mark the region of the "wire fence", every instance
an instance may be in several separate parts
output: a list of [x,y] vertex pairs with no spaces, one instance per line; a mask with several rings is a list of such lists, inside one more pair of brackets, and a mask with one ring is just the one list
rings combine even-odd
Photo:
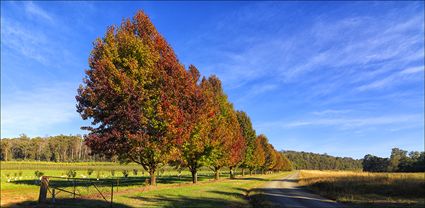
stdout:
[[43,176],[41,179],[40,184],[39,203],[50,204],[54,205],[60,203],[61,199],[72,199],[76,200],[81,199],[98,199],[102,200],[112,208],[114,204],[114,193],[118,192],[121,189],[131,186],[141,186],[146,187],[150,180],[145,178],[140,179],[118,178],[99,179],[77,178],[68,178],[49,176]]

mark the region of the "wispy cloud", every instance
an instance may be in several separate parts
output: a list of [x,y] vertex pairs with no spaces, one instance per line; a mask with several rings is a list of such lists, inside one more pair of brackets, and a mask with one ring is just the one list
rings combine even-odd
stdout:
[[[361,15],[347,15],[337,18],[332,15],[319,15],[306,24],[301,28],[291,24],[291,14],[278,14],[277,8],[281,9],[282,5],[278,6],[271,4],[248,5],[244,10],[240,10],[219,20],[214,30],[200,36],[199,42],[211,41],[215,45],[207,51],[210,55],[203,68],[207,73],[216,72],[223,80],[224,85],[232,89],[242,88],[258,80],[267,79],[283,87],[287,84],[298,85],[313,89],[308,93],[317,95],[330,94],[343,88],[348,92],[359,93],[356,88],[376,82],[401,68],[414,64],[421,64],[424,56],[423,47],[423,27],[419,26],[424,24],[423,13],[414,12],[414,6],[399,7],[397,11],[391,11],[378,15],[365,14]],[[226,41],[221,44],[212,34],[221,34]],[[256,30],[257,25],[270,25],[260,30]],[[403,84],[399,82],[387,82],[386,85]],[[404,82],[415,81],[408,77],[404,77]],[[220,61],[215,61],[216,54],[220,54]],[[202,53],[196,53],[195,57]],[[253,10],[257,11],[254,15]],[[396,15],[400,13],[405,15]]]
[[362,129],[365,127],[390,126],[410,125],[413,123],[417,124],[416,126],[420,125],[420,123],[423,123],[423,116],[419,114],[405,114],[401,115],[380,116],[368,117],[357,117],[339,116],[335,117],[331,116],[325,117],[316,117],[312,118],[295,120],[291,121],[284,121],[268,122],[260,124],[261,128],[272,128],[274,127],[283,128],[315,127],[320,126],[336,127],[341,130],[345,130]]
[[317,111],[313,112],[312,114],[319,116],[332,115],[336,115],[345,114],[350,112],[353,110],[341,110],[329,109],[325,109],[327,110]]
[[21,26],[21,24],[12,20],[2,17],[1,22],[2,22],[1,29],[2,41],[2,45],[3,45],[13,50],[17,51],[21,54],[37,61],[43,64],[49,64],[48,56],[45,55],[50,51],[46,51],[45,47],[48,43],[48,38],[44,35],[46,34]]
[[424,71],[424,67],[422,66],[417,66],[415,67],[411,67],[392,74],[382,79],[376,80],[371,83],[366,84],[358,87],[357,89],[360,91],[370,90],[377,89],[385,88],[385,87],[393,85],[404,82],[407,80],[417,79],[422,80],[424,74],[420,75],[416,75]]
[[39,22],[32,24],[28,24],[27,22],[7,17],[1,16],[1,34],[2,38],[1,45],[5,47],[1,51],[12,51],[20,56],[23,56],[36,61],[46,66],[59,68],[65,63],[71,63],[75,60],[75,56],[70,51],[68,47],[62,43],[70,40],[69,34],[64,34],[63,27],[59,26],[52,26]]
[[25,133],[31,135],[43,136],[53,128],[58,125],[67,123],[79,117],[74,107],[75,100],[74,96],[76,91],[76,86],[68,83],[57,83],[50,86],[36,88],[30,91],[19,91],[3,96],[1,105],[2,107],[1,120],[2,122],[1,127],[2,137],[10,135],[18,135],[21,133]]
[[40,18],[41,19],[46,20],[51,23],[54,20],[51,14],[50,14],[40,7],[32,2],[32,1],[25,3],[25,10],[28,15],[32,17]]

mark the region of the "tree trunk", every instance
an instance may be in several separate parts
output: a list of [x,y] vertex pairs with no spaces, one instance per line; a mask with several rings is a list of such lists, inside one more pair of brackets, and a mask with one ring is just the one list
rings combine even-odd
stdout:
[[233,167],[230,167],[230,178],[233,179],[234,178]]
[[198,170],[195,169],[191,170],[192,176],[192,181],[195,185],[197,182],[197,171]]
[[217,168],[215,168],[215,173],[214,171],[215,174],[214,179],[217,180],[219,179],[219,169]]
[[151,170],[149,171],[150,177],[150,185],[155,186],[156,186],[156,179],[155,170]]
[[246,169],[242,168],[242,176],[245,176],[245,170]]

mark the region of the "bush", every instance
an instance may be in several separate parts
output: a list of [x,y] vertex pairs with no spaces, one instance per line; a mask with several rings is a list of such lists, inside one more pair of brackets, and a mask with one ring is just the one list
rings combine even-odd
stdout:
[[38,178],[44,175],[44,173],[40,171],[36,170],[35,172],[35,176]]
[[127,178],[129,174],[129,171],[127,170],[123,170],[122,172],[124,177]]
[[71,170],[68,170],[67,174],[68,178],[75,178],[77,174],[75,170],[69,169]]
[[90,176],[91,176],[94,170],[90,168],[90,169],[87,170],[87,174]]

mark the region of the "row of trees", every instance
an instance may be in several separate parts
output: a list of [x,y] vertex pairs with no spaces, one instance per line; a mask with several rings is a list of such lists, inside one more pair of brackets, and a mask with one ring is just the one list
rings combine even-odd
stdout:
[[82,137],[78,135],[74,136],[68,136],[62,135],[47,137],[40,137],[30,138],[24,134],[16,138],[3,138],[0,142],[1,149],[0,158],[2,161],[17,160],[26,160],[49,161],[62,162],[85,161],[101,160],[102,159],[94,155],[90,155],[90,149],[83,142]]
[[408,153],[408,151],[397,148],[393,148],[391,152],[390,158],[385,158],[374,156],[369,154],[364,157],[362,165],[364,171],[377,172],[425,172],[425,152],[412,151]]
[[198,169],[203,166],[211,167],[218,179],[219,171],[224,167],[229,167],[231,177],[235,168],[240,167],[249,169],[276,170],[289,169],[289,162],[268,143],[267,139],[263,134],[257,137],[248,116],[243,111],[236,111],[224,92],[219,78],[214,75],[202,78],[197,68],[192,65],[187,69],[180,63],[171,47],[155,28],[145,13],[138,11],[133,19],[124,20],[119,27],[109,27],[104,38],[96,40],[89,61],[89,68],[76,96],[77,102],[77,110],[83,118],[91,121],[91,126],[82,127],[90,132],[84,140],[94,153],[111,157],[115,155],[123,162],[134,162],[140,164],[151,176],[151,185],[156,183],[155,172],[162,166],[169,163],[179,167],[187,167],[192,173],[194,183],[196,183]]
[[361,170],[362,166],[361,160],[357,160],[349,157],[336,157],[325,154],[321,154],[306,152],[288,151],[284,151],[284,153],[292,163],[293,167],[296,169],[322,170]]

